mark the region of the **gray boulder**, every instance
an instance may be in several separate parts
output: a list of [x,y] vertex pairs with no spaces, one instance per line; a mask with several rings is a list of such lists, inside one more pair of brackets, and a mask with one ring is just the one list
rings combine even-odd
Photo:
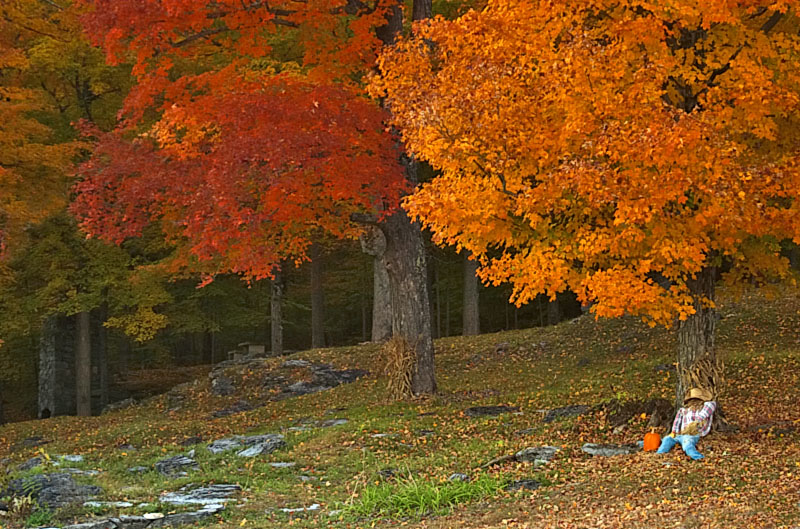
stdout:
[[178,455],[163,459],[155,463],[155,469],[164,476],[173,476],[188,470],[195,470],[199,469],[199,465],[195,460],[183,455]]
[[214,395],[221,396],[227,396],[232,394],[236,391],[232,380],[224,375],[213,372],[210,374],[211,380],[211,390]]
[[559,448],[552,446],[542,446],[540,447],[536,447],[526,448],[516,453],[514,457],[516,461],[521,462],[532,463],[536,466],[540,466],[545,464],[550,461],[559,450]]
[[279,367],[284,368],[307,368],[312,366],[311,362],[301,359],[291,359],[286,361]]
[[208,450],[214,454],[237,450],[241,450],[236,454],[242,457],[252,457],[263,454],[267,454],[284,447],[286,444],[284,437],[279,434],[263,434],[265,435],[247,436],[234,436],[227,438],[216,440],[208,445]]
[[222,504],[210,504],[197,511],[177,513],[166,515],[159,513],[149,513],[142,516],[132,516],[124,515],[110,518],[98,519],[78,524],[64,526],[63,529],[148,529],[177,526],[198,523],[224,509]]
[[40,456],[36,456],[28,460],[17,466],[17,470],[22,471],[27,471],[39,466],[44,463],[44,459]]
[[621,455],[629,455],[640,451],[641,449],[637,444],[626,444],[622,445],[612,444],[603,444],[585,443],[580,450],[593,456],[607,457]]
[[519,407],[501,406],[478,406],[476,407],[467,408],[464,412],[468,417],[497,416],[506,413],[519,412]]
[[52,474],[39,474],[13,480],[9,483],[8,487],[0,496],[22,497],[29,496],[40,504],[52,510],[73,504],[82,503],[89,500],[103,491],[100,487],[93,485],[82,485],[77,483],[69,473],[54,473]]
[[587,405],[571,405],[569,406],[561,407],[548,410],[543,419],[543,422],[548,423],[555,421],[556,419],[579,416],[590,411],[591,407]]

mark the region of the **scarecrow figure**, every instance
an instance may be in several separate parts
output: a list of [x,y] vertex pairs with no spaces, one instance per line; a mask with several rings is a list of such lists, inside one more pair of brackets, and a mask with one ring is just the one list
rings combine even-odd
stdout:
[[671,433],[663,439],[657,453],[666,454],[676,445],[680,445],[685,453],[694,460],[700,460],[705,457],[697,450],[696,445],[700,438],[708,434],[711,430],[713,415],[717,405],[713,400],[710,392],[700,388],[693,388],[685,395],[684,406],[678,411],[674,420]]

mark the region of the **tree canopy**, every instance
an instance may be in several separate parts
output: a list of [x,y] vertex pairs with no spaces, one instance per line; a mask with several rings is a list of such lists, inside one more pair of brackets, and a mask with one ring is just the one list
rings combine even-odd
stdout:
[[800,71],[795,67],[800,54],[797,19],[788,2],[767,0],[711,1],[566,0],[526,2],[491,0],[482,12],[472,11],[452,22],[440,18],[419,25],[414,35],[383,54],[373,90],[387,99],[408,149],[440,170],[440,175],[406,200],[405,205],[433,231],[438,242],[460,245],[480,257],[485,281],[513,283],[513,300],[522,305],[540,294],[570,289],[600,317],[636,313],[655,324],[687,318],[697,310],[690,282],[704,269],[723,266],[727,280],[760,284],[788,276],[788,261],[779,254],[781,239],[800,241],[800,136]]
[[[385,22],[382,4],[319,2],[278,4],[198,1],[125,3],[97,0],[84,2],[90,10],[84,22],[95,42],[103,45],[111,61],[131,58],[137,80],[122,109],[125,120],[114,134],[98,135],[99,142],[91,160],[80,168],[82,179],[73,209],[87,232],[115,242],[139,234],[144,226],[156,221],[179,250],[177,265],[190,265],[209,274],[230,271],[257,278],[269,276],[282,259],[303,260],[313,232],[320,228],[340,236],[353,234],[350,213],[393,209],[405,185],[394,139],[384,130],[385,112],[359,93],[358,76],[375,58],[378,42],[374,27]],[[283,35],[275,31],[290,32],[300,45],[299,64],[274,47]]]

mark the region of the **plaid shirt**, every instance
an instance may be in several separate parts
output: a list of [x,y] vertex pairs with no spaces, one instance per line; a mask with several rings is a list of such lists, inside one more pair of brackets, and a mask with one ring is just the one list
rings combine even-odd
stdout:
[[681,408],[677,413],[674,420],[672,428],[672,432],[679,435],[682,430],[692,422],[698,422],[698,431],[700,436],[705,436],[710,432],[712,423],[713,414],[716,409],[716,403],[713,401],[706,401],[702,407],[696,411],[688,407]]

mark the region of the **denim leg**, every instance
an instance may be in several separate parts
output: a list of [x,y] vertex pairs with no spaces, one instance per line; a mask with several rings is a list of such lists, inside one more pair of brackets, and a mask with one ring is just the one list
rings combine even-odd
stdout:
[[659,448],[656,453],[665,454],[669,452],[678,442],[676,439],[670,436],[665,436],[662,440],[661,444]]
[[685,435],[680,437],[680,443],[685,453],[694,460],[699,460],[705,457],[697,450],[696,445],[700,438],[700,436],[693,436]]

